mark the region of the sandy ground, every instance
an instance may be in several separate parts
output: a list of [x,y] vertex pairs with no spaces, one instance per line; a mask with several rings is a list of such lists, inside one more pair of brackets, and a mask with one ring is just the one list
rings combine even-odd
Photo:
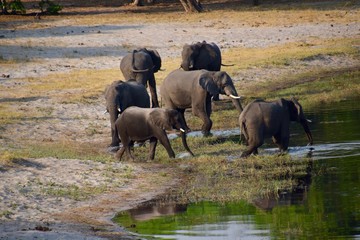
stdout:
[[[116,212],[127,209],[163,193],[178,182],[178,177],[169,175],[158,178],[158,171],[171,172],[171,167],[153,163],[135,164],[120,162],[103,163],[90,160],[60,159],[55,158],[23,159],[14,162],[12,166],[0,166],[0,239],[19,238],[74,239],[95,239],[99,237],[129,238],[120,227],[113,224],[110,220]],[[360,38],[360,22],[344,24],[319,23],[272,27],[264,27],[234,26],[230,24],[214,22],[210,20],[185,26],[179,23],[151,24],[74,25],[71,19],[41,22],[41,28],[32,28],[33,22],[15,26],[10,24],[0,24],[0,57],[6,60],[15,60],[10,64],[0,64],[0,85],[11,88],[14,84],[21,84],[21,78],[45,76],[54,72],[67,72],[79,69],[111,69],[118,68],[120,60],[131,48],[144,47],[157,49],[164,60],[180,56],[183,44],[204,40],[217,43],[223,51],[233,47],[264,47],[291,42],[305,42],[310,38],[327,39],[347,37]],[[102,97],[93,104],[64,104],[52,109],[49,118],[1,127],[0,132],[0,151],[4,152],[6,146],[17,145],[20,138],[26,141],[56,141],[65,137],[83,143],[94,141],[101,143],[109,140],[109,122],[107,116],[103,115],[104,103]],[[233,77],[235,81],[266,81],[277,75],[284,75],[321,67],[334,68],[352,68],[360,66],[359,60],[345,56],[321,56],[317,58],[292,63],[288,66],[262,69],[252,68],[241,71],[238,75]],[[49,97],[41,97],[23,100],[9,100],[6,91],[2,91],[0,102],[16,101],[20,109],[25,111],[40,108],[51,108],[55,101]],[[81,196],[70,198],[52,194],[45,194],[51,191],[69,191],[78,189],[107,189],[105,193],[83,200]],[[89,139],[85,132],[95,124],[100,131],[96,138]],[[28,61],[16,61],[24,58]]]

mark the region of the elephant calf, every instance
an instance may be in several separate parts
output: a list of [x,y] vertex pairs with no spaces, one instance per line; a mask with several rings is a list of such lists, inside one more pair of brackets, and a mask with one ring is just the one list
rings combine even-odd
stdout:
[[150,98],[146,90],[145,86],[142,85],[133,80],[125,82],[121,81],[114,81],[111,85],[107,86],[105,91],[106,109],[110,115],[111,131],[112,141],[110,145],[112,147],[118,147],[120,142],[117,134],[115,134],[115,122],[117,119],[119,114],[127,108],[131,106],[136,106],[146,108],[150,108]]
[[267,102],[260,100],[256,100],[248,104],[240,115],[239,118],[240,130],[248,144],[248,148],[240,156],[245,157],[253,153],[258,154],[258,149],[264,142],[264,138],[268,137],[272,137],[275,144],[277,144],[281,151],[285,151],[288,149],[290,134],[289,130],[290,122],[293,121],[299,122],[303,127],[307,135],[310,146],[313,142],[312,135],[303,112],[302,107],[295,99],[288,100],[282,99],[272,102]]
[[138,141],[142,142],[150,139],[150,152],[149,159],[153,160],[155,155],[155,150],[157,143],[157,139],[164,146],[170,158],[174,158],[175,154],[171,147],[169,140],[165,131],[175,129],[181,131],[182,142],[186,150],[193,156],[193,154],[189,148],[186,141],[185,124],[179,112],[175,110],[156,108],[148,109],[150,108],[129,107],[120,115],[115,124],[115,130],[122,142],[122,148],[117,152],[116,156],[120,161],[125,150],[130,158],[135,160],[130,151],[130,148],[134,141]]

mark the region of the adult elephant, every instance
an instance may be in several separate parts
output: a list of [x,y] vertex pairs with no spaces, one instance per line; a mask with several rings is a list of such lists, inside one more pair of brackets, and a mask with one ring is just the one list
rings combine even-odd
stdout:
[[214,43],[208,43],[205,41],[201,42],[198,42],[194,44],[185,44],[182,51],[181,56],[182,54],[182,60],[181,67],[186,71],[199,70],[203,69],[211,71],[220,71],[221,67],[221,53],[219,47]]
[[202,131],[205,136],[210,134],[210,131],[212,126],[212,122],[210,118],[211,112],[211,96],[217,94],[225,94],[231,97],[234,105],[239,112],[243,111],[240,101],[240,97],[238,96],[232,80],[226,72],[220,71],[194,70],[196,71],[185,71],[181,69],[177,69],[170,73],[164,80],[160,90],[163,102],[167,108],[176,109],[181,112],[183,118],[185,109],[192,108],[192,114],[202,119],[203,123],[202,127]]
[[181,131],[182,142],[186,150],[193,156],[193,154],[187,144],[186,139],[185,124],[179,112],[171,109],[155,108],[150,109],[135,107],[130,107],[124,111],[117,120],[115,124],[115,132],[118,134],[122,141],[122,148],[117,152],[116,157],[121,160],[123,153],[126,151],[129,157],[134,160],[134,158],[130,152],[130,148],[134,141],[143,141],[150,140],[150,150],[149,159],[153,160],[155,155],[155,151],[158,139],[166,149],[169,157],[174,158],[175,154],[171,147],[169,140],[165,131],[175,129]]
[[106,111],[110,114],[111,131],[112,141],[110,145],[112,147],[119,147],[120,140],[117,134],[115,134],[115,122],[117,119],[119,114],[123,112],[127,108],[131,106],[136,106],[146,108],[150,108],[150,98],[146,89],[143,85],[138,83],[134,80],[125,81],[115,81],[105,88]]
[[272,102],[266,102],[262,100],[256,100],[248,104],[240,115],[239,118],[240,130],[248,144],[248,148],[240,156],[245,157],[253,153],[258,154],[258,149],[264,142],[264,138],[271,137],[273,138],[273,142],[278,146],[281,151],[286,151],[288,148],[290,136],[290,122],[293,121],[299,122],[303,126],[304,130],[307,135],[310,145],[314,142],[306,119],[301,106],[296,99],[287,100],[282,98]]
[[158,99],[157,94],[156,87],[156,83],[154,73],[158,72],[161,68],[161,58],[159,54],[156,50],[152,50],[144,48],[142,48],[134,51],[123,57],[120,63],[120,68],[126,80],[133,79],[147,87],[149,84],[149,88],[151,97],[152,107],[159,107]]
[[[205,41],[199,42],[192,44],[185,44],[182,51],[181,56],[182,54],[182,59],[181,68],[186,71],[199,70],[203,69],[211,71],[220,71],[222,66],[229,66],[222,64],[222,60],[220,48],[214,43],[208,43]],[[216,94],[213,96],[213,100],[219,100],[219,96],[220,95]]]

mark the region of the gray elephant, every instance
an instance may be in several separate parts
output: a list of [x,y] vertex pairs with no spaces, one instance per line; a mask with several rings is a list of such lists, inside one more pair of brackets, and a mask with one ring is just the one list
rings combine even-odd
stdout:
[[119,136],[122,141],[122,148],[117,152],[116,157],[121,160],[123,153],[126,151],[129,157],[134,160],[134,158],[130,152],[130,148],[134,141],[138,141],[142,142],[150,139],[150,152],[149,159],[153,160],[155,155],[155,151],[158,139],[165,148],[170,158],[174,158],[175,154],[171,147],[169,140],[165,131],[175,129],[181,131],[182,142],[186,150],[193,156],[193,154],[187,145],[185,128],[185,124],[179,112],[175,110],[159,108],[149,108],[129,107],[120,115],[115,124],[115,131]]
[[203,123],[202,127],[202,131],[205,136],[210,134],[210,131],[212,126],[212,122],[210,118],[211,112],[211,96],[217,94],[225,94],[231,97],[234,105],[239,112],[243,111],[240,101],[240,97],[238,96],[232,80],[226,72],[220,71],[194,70],[196,71],[185,71],[181,69],[177,69],[170,73],[164,80],[160,90],[163,102],[167,108],[179,110],[184,118],[184,110],[192,107],[192,114],[202,119]]
[[144,48],[136,50],[123,57],[120,63],[120,68],[126,80],[133,79],[142,84],[146,87],[149,85],[150,95],[151,95],[152,107],[159,107],[158,99],[156,89],[156,83],[154,73],[158,72],[161,68],[161,58],[159,54],[156,50],[151,50]]
[[134,80],[130,80],[126,82],[122,81],[115,81],[110,85],[106,87],[105,94],[106,106],[106,110],[110,115],[112,141],[110,145],[112,147],[118,147],[120,140],[115,132],[115,122],[117,119],[119,114],[127,108],[131,106],[136,106],[146,108],[150,108],[150,98],[144,86],[138,83]]
[[181,56],[182,54],[182,60],[181,67],[186,71],[199,70],[203,69],[211,71],[220,71],[221,67],[221,53],[219,47],[214,43],[208,43],[205,41],[201,42],[198,42],[194,44],[185,44],[182,51]]
[[271,137],[273,138],[273,142],[278,146],[281,151],[285,151],[288,149],[290,134],[289,128],[291,121],[299,122],[303,127],[305,132],[307,135],[310,146],[313,142],[312,136],[309,127],[301,106],[296,99],[286,100],[282,98],[273,102],[266,102],[262,100],[256,100],[248,104],[240,115],[239,118],[240,129],[247,142],[248,146],[247,150],[244,151],[241,156],[245,157],[253,153],[258,154],[258,149],[264,142],[264,138]]
[[[186,71],[199,70],[203,69],[211,71],[220,71],[222,66],[230,66],[222,64],[222,60],[220,48],[214,43],[208,43],[205,41],[201,42],[198,42],[194,44],[184,44],[182,52],[182,60],[181,67]],[[217,94],[213,96],[213,100],[219,100],[219,95]]]

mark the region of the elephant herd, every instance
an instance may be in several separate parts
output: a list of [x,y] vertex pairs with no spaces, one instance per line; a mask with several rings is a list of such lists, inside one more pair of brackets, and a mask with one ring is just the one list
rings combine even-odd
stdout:
[[[135,50],[122,58],[120,65],[120,69],[126,81],[116,81],[105,88],[106,111],[110,114],[111,132],[112,140],[110,146],[118,150],[115,156],[121,160],[125,151],[130,158],[134,159],[130,149],[134,142],[150,141],[149,159],[154,160],[156,146],[158,140],[164,146],[169,156],[173,158],[175,157],[165,130],[180,130],[183,145],[190,154],[194,155],[187,145],[186,134],[191,129],[187,126],[184,114],[186,109],[191,108],[193,115],[199,117],[203,123],[201,129],[204,136],[208,136],[212,127],[211,112],[211,100],[217,101],[219,94],[228,95],[231,99],[233,104],[239,113],[239,121],[241,132],[249,147],[242,153],[242,157],[258,153],[258,149],[264,142],[264,138],[271,136],[281,151],[286,151],[289,143],[289,121],[296,121],[301,123],[308,137],[310,145],[313,141],[311,133],[301,106],[295,99],[288,100],[282,99],[275,102],[267,102],[260,100],[253,101],[243,109],[238,95],[231,78],[226,72],[220,70],[222,63],[220,48],[216,44],[203,41],[192,44],[185,44],[182,51],[182,61],[180,68],[169,73],[164,80],[160,88],[161,97],[165,108],[159,108],[155,77],[155,73],[161,70],[161,57],[157,51],[144,48]],[[149,86],[150,98],[147,90]],[[118,149],[121,141],[122,147]]]

